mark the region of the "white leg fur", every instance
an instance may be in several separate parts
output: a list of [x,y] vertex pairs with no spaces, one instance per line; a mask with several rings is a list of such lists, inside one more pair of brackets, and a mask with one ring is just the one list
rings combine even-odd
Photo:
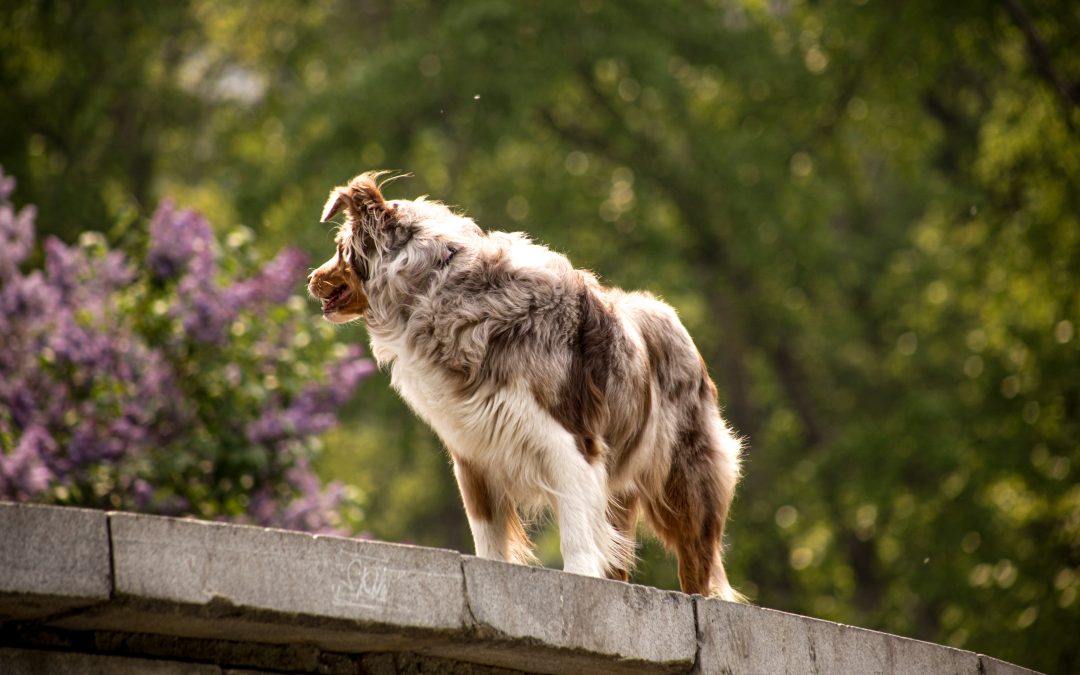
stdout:
[[[505,520],[501,519],[487,519],[474,516],[467,507],[466,513],[474,543],[476,555],[481,558],[505,561],[509,560],[506,543]],[[454,474],[463,495],[467,492],[464,482],[463,469],[460,464],[454,463]]]
[[552,470],[550,480],[554,491],[553,498],[560,531],[560,541],[565,571],[595,577],[603,577],[607,571],[626,566],[632,556],[633,544],[614,529],[606,518],[607,506],[606,473],[602,464],[595,466],[589,464],[578,450],[571,436],[561,433],[548,447]]
[[[573,436],[540,407],[526,385],[517,382],[492,396],[482,396],[451,403],[441,398],[441,391],[451,388],[400,364],[393,371],[395,386],[423,417],[428,420],[456,455],[465,459],[489,476],[516,504],[535,502],[533,495],[553,505],[560,527],[561,550],[566,571],[600,578],[612,569],[628,569],[633,559],[633,543],[618,532],[607,520],[608,496],[606,470],[602,463],[590,466],[578,448]],[[496,511],[490,521],[468,515],[478,557],[529,563],[528,551],[511,551],[505,519]],[[462,493],[466,491],[458,464],[454,468]],[[501,412],[497,426],[489,411],[495,409]]]
[[504,528],[491,521],[469,517],[469,523],[475,546],[477,556],[481,558],[505,561],[509,560],[506,550],[505,535]]

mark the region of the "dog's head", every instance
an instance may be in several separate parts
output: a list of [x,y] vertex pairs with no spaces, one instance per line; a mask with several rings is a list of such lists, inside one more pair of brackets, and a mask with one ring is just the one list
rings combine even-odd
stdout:
[[378,247],[377,243],[394,224],[395,208],[383,198],[378,180],[383,172],[367,172],[353,178],[347,185],[336,187],[331,191],[321,217],[321,222],[327,222],[340,213],[345,213],[345,220],[335,236],[336,252],[332,257],[309,275],[308,286],[310,294],[321,301],[324,317],[333,323],[344,323],[362,317],[369,305],[363,286],[369,275],[368,256]]
[[442,204],[424,199],[387,201],[382,195],[380,178],[387,172],[368,172],[355,177],[346,185],[332,189],[322,214],[322,221],[327,222],[339,214],[346,216],[336,235],[336,254],[309,276],[309,292],[322,302],[324,316],[333,323],[343,323],[363,317],[370,307],[366,291],[379,286],[375,278],[393,278],[401,289],[419,288],[430,275],[446,267],[465,242],[480,235],[480,230],[471,220],[454,214]]

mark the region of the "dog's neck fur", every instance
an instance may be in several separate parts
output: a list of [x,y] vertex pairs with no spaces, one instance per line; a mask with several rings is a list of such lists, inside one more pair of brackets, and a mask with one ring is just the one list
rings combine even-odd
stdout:
[[375,230],[369,223],[349,221],[346,226],[350,229],[354,255],[362,256],[368,275],[363,287],[370,303],[365,320],[377,360],[384,366],[401,357],[407,331],[424,331],[424,326],[410,326],[416,307],[438,293],[446,280],[475,259],[475,250],[482,245],[485,237],[472,220],[453,215],[457,228],[433,228],[426,219],[436,210],[449,212],[443,205],[425,200],[412,202],[393,202],[398,220],[392,229]]

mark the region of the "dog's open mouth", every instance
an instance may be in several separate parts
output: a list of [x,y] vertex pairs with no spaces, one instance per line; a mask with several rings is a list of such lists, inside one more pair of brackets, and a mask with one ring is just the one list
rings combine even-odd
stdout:
[[341,308],[349,303],[352,298],[352,293],[347,284],[341,284],[335,288],[330,295],[322,299],[322,310],[324,314],[329,314]]

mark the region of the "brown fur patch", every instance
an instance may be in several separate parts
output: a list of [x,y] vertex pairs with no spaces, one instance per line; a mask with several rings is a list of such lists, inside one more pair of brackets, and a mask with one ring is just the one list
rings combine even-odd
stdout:
[[471,464],[455,456],[455,472],[465,508],[470,518],[489,523],[502,529],[502,555],[506,560],[523,564],[531,564],[537,562],[532,550],[532,543],[529,538],[523,522],[514,505],[505,494],[497,491],[484,474]]
[[646,505],[646,514],[650,524],[667,546],[676,553],[679,564],[680,586],[685,593],[711,595],[717,578],[725,577],[718,551],[722,543],[725,521],[731,498],[725,491],[719,477],[714,441],[708,437],[703,419],[707,412],[710,401],[698,399],[691,407],[679,432],[670,472],[664,484],[662,499],[649,501]]
[[639,448],[653,411],[653,377],[651,364],[646,360],[642,384],[640,388],[641,394],[640,413],[635,415],[633,411],[628,411],[623,416],[631,426],[632,433],[626,442],[617,447],[615,460],[611,475],[617,476],[621,474]]
[[369,300],[362,286],[362,280],[354,267],[347,265],[339,255],[314,271],[309,277],[308,289],[311,295],[320,300],[325,300],[341,285],[347,286],[351,295],[350,302],[336,310],[344,314],[363,315],[369,306]]
[[604,438],[609,415],[606,395],[608,379],[615,367],[616,359],[615,349],[618,341],[617,320],[612,311],[583,281],[578,292],[579,322],[577,331],[570,346],[571,362],[565,383],[554,405],[547,408],[553,417],[576,438],[578,449],[591,464],[599,461],[605,450]]
[[459,485],[466,511],[471,517],[489,521],[494,517],[494,506],[491,493],[483,476],[471,468],[470,464],[460,458],[456,458],[455,463],[458,469]]

